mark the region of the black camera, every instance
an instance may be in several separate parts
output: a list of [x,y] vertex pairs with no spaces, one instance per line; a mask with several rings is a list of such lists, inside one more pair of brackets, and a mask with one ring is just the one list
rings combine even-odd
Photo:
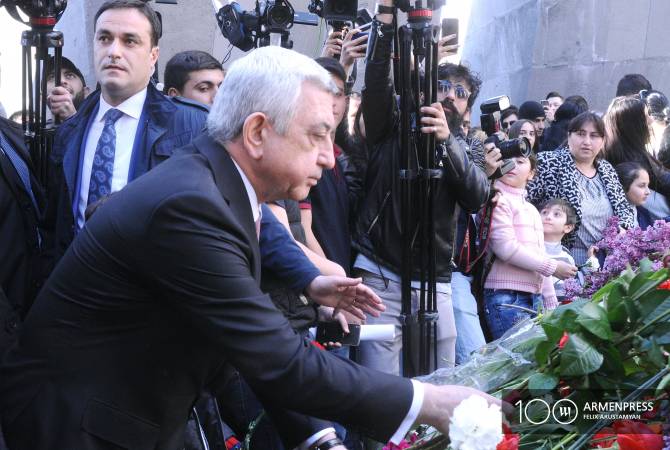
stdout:
[[480,124],[483,131],[489,136],[493,135],[500,130],[500,112],[506,109],[510,106],[510,102],[509,97],[504,95],[488,99],[481,103],[480,108],[481,112],[480,119]]
[[501,140],[498,135],[494,133],[485,140],[484,144],[493,143],[500,150],[503,161],[502,165],[489,177],[495,179],[500,178],[515,167],[515,163],[513,159],[517,157],[530,157],[532,153],[532,147],[529,140],[527,138],[523,137],[507,140]]
[[324,0],[323,5],[323,10],[322,15],[325,20],[344,21],[352,22],[357,18],[358,12],[358,0]]
[[261,23],[265,23],[270,32],[282,32],[292,28],[295,13],[293,8],[290,3],[279,0],[274,1],[268,1],[265,11],[260,11],[261,17]]

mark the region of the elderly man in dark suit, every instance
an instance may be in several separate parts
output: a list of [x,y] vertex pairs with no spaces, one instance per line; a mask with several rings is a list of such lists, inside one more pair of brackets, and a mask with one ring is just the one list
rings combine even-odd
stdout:
[[[478,391],[462,387],[429,385],[375,372],[305,345],[259,287],[260,263],[257,236],[260,203],[282,198],[303,199],[325,169],[334,165],[330,133],[334,125],[332,106],[333,85],[329,74],[308,57],[281,48],[269,47],[252,52],[233,65],[216,99],[208,121],[208,131],[164,163],[132,183],[102,205],[71,246],[45,286],[28,317],[17,346],[9,352],[0,373],[0,411],[8,445],[13,449],[182,449],[183,431],[190,408],[202,390],[218,391],[228,362],[237,368],[265,403],[357,426],[377,440],[399,440],[416,420],[446,430],[450,413],[461,400]],[[336,447],[338,442],[317,443],[320,450]],[[305,436],[291,436],[297,445]]]

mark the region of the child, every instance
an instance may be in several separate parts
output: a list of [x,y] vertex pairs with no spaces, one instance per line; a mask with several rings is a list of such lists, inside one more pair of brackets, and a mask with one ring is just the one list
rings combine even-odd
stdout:
[[653,220],[648,210],[643,206],[651,192],[649,188],[650,180],[649,174],[639,162],[625,162],[617,165],[615,169],[616,170],[624,191],[628,200],[634,207],[635,224],[644,229],[653,224]]
[[501,194],[493,212],[489,248],[494,257],[490,272],[484,281],[484,297],[487,323],[493,338],[497,339],[518,321],[531,316],[530,310],[537,310],[541,304],[546,311],[557,307],[557,298],[550,278],[551,274],[562,279],[575,276],[577,269],[574,265],[548,257],[544,248],[544,234],[540,214],[534,206],[525,200],[525,188],[527,183],[533,176],[536,163],[535,155],[514,158],[516,167],[496,181],[495,187]]
[[[574,208],[566,201],[562,199],[557,198],[547,201],[542,207],[540,213],[542,220],[544,236],[544,244],[547,255],[553,259],[558,261],[562,261],[571,265],[575,265],[574,259],[567,249],[562,245],[561,241],[565,235],[573,231],[577,218]],[[565,301],[565,292],[564,281],[552,276],[551,281],[554,286],[555,291],[558,301]]]

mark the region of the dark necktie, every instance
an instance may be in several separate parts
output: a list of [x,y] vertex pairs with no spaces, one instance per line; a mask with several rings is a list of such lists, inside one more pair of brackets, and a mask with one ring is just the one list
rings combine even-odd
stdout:
[[33,193],[30,178],[30,174],[28,166],[12,146],[0,131],[0,149],[5,153],[15,169],[26,191],[29,195],[37,211],[38,210],[37,203]]
[[97,144],[92,166],[89,188],[88,200],[87,204],[92,204],[111,193],[111,188],[114,166],[116,139],[115,122],[124,114],[116,109],[109,109],[104,116],[105,121],[103,129]]

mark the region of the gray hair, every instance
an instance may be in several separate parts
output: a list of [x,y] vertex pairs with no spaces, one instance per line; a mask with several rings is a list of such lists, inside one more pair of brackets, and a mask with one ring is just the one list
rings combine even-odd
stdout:
[[241,134],[244,122],[248,116],[256,112],[264,112],[278,134],[285,135],[297,109],[303,82],[309,82],[326,91],[336,93],[337,89],[329,73],[313,60],[306,56],[291,50],[272,46],[257,49],[233,63],[225,78],[223,83],[216,96],[207,120],[209,135],[222,144],[232,140]]

